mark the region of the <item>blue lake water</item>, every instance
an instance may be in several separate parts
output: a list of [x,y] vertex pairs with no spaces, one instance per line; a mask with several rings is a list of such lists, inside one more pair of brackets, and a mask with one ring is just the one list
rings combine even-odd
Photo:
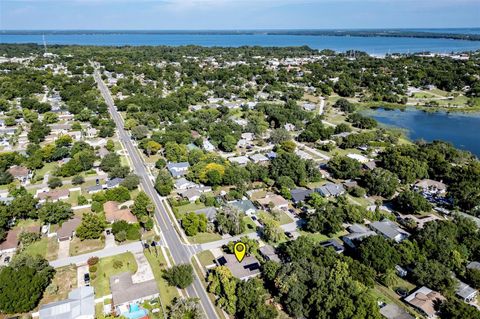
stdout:
[[[248,45],[253,46],[301,46],[306,45],[315,49],[330,49],[342,52],[353,49],[363,51],[375,55],[383,55],[387,53],[408,53],[428,51],[440,53],[445,53],[476,50],[480,49],[480,41],[474,41],[443,39],[413,38],[383,37],[325,36],[283,35],[251,34],[240,34],[236,35],[224,34],[180,34],[110,33],[84,34],[80,32],[72,34],[45,34],[46,44],[81,45],[112,45],[116,46],[127,45],[137,46],[142,45],[168,45],[172,46],[189,45],[236,47]],[[42,34],[0,34],[0,43],[34,43],[43,44]],[[466,30],[463,33],[477,33],[478,29]]]
[[408,108],[404,110],[388,110],[379,108],[379,109],[365,111],[364,114],[374,118],[383,125],[397,127],[407,130],[407,134],[410,139],[415,140],[423,139],[427,141],[440,140],[449,142],[459,149],[468,150],[480,158],[480,113],[469,114],[440,112],[426,112],[412,108]]

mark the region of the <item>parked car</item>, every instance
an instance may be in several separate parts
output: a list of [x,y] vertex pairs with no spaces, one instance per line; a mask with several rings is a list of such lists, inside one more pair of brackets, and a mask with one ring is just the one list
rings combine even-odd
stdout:
[[86,286],[90,286],[90,277],[89,273],[85,273],[84,276],[84,282]]
[[288,232],[283,233],[289,238],[292,239],[294,237],[292,233],[287,231]]
[[405,288],[400,287],[395,290],[397,294],[403,298],[407,297],[408,295],[408,290]]

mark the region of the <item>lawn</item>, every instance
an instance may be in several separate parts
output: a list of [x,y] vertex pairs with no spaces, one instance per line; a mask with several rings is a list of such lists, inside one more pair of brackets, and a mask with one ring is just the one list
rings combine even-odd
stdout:
[[288,224],[293,222],[293,219],[284,212],[283,211],[279,211],[277,214],[279,221],[281,225]]
[[165,279],[163,279],[163,270],[167,269],[167,263],[165,257],[162,253],[161,248],[156,248],[149,251],[145,249],[145,255],[151,267],[155,277],[160,294],[160,298],[163,306],[165,308],[170,305],[171,301],[176,297],[179,297],[178,291],[175,287],[169,286]]
[[49,238],[45,237],[30,245],[23,250],[23,252],[32,256],[36,255],[40,255],[48,260],[53,260],[57,258],[58,248],[58,241],[54,238]]
[[257,226],[251,218],[252,217],[247,216],[243,218],[243,219],[246,225],[246,230],[242,233],[245,234],[255,232]]
[[301,231],[300,229],[299,233],[300,235],[312,238],[314,240],[320,242],[325,241],[329,239],[336,238],[338,238],[347,234],[349,232],[345,231],[341,231],[335,234],[334,236],[330,237],[326,235],[319,233],[310,233],[305,231]]
[[56,269],[56,272],[51,284],[46,288],[45,292],[41,301],[40,300],[40,305],[49,303],[60,300],[65,299],[71,290],[77,287],[77,270],[76,266],[68,266]]
[[205,205],[202,203],[188,203],[190,204],[179,206],[176,207],[176,208],[178,212],[178,218],[181,218],[184,214],[195,211],[199,209],[205,208]]
[[222,239],[221,235],[214,233],[203,232],[198,234],[194,236],[189,236],[188,239],[191,243],[198,244],[200,244],[215,241]]
[[205,267],[210,265],[213,264],[215,259],[212,253],[208,250],[204,251],[203,251],[197,254],[197,256],[201,264]]
[[101,240],[97,239],[89,240],[85,240],[81,241],[80,239],[75,237],[71,242],[70,245],[70,256],[74,256],[83,254],[103,249],[105,245],[104,239]]
[[[132,253],[128,252],[110,257],[100,259],[100,260],[97,266],[97,271],[95,277],[92,273],[91,277],[94,277],[95,279],[92,278],[91,283],[95,290],[96,297],[101,297],[110,294],[110,290],[109,281],[111,276],[121,273],[129,271],[133,273],[137,272],[137,265],[134,257]],[[116,261],[120,261],[122,264],[115,267],[114,264]]]

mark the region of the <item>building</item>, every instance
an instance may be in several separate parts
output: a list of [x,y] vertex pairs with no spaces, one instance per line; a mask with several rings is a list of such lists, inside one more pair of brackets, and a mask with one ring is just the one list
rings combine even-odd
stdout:
[[216,216],[217,210],[215,207],[208,207],[204,208],[194,211],[195,214],[204,214],[206,217],[208,221],[212,222],[216,220]]
[[29,179],[30,178],[29,169],[25,167],[21,166],[15,166],[17,165],[10,167],[7,171],[16,179],[20,181],[22,183],[26,183]]
[[120,186],[124,179],[122,178],[117,178],[119,177],[111,179],[106,182],[105,187],[107,189],[111,189]]
[[414,188],[419,191],[422,191],[427,193],[434,194],[438,195],[446,193],[447,185],[442,182],[435,181],[430,179],[423,179],[415,184]]
[[377,166],[376,167],[376,162],[374,161],[367,161],[369,162],[362,163],[363,168],[367,170],[372,170],[376,168]]
[[50,201],[55,202],[61,200],[65,200],[69,198],[70,193],[69,189],[55,189],[45,192],[41,192],[37,193],[37,198],[38,198],[40,202]]
[[173,176],[171,177],[177,178],[183,176],[187,173],[189,166],[190,166],[188,162],[181,162],[179,163],[169,163],[167,164],[167,168],[170,173]]
[[380,313],[384,318],[389,319],[415,319],[415,317],[414,317],[404,310],[404,309],[393,303],[389,303],[380,309]]
[[7,231],[7,235],[4,241],[0,243],[0,254],[2,254],[14,252],[17,250],[19,242],[18,236],[19,234],[19,230],[14,229]]
[[267,261],[271,261],[280,262],[280,259],[276,253],[274,247],[273,247],[270,245],[266,245],[259,248],[259,251],[263,258]]
[[255,155],[251,155],[250,158],[251,159],[253,163],[267,163],[269,160],[269,158],[262,154],[253,154]]
[[69,240],[73,239],[76,230],[81,223],[81,219],[75,217],[71,219],[70,218],[67,222],[66,220],[57,231],[57,237],[58,241],[62,241]]
[[235,163],[241,165],[245,165],[249,162],[250,162],[249,158],[245,156],[238,156],[236,157],[231,157],[228,159],[231,163]]
[[125,272],[110,277],[110,287],[112,294],[112,302],[118,314],[123,314],[125,309],[129,309],[132,304],[138,304],[144,301],[159,297],[159,293],[156,282],[154,279],[138,283],[134,283],[132,280],[132,274],[129,272]]
[[459,281],[458,284],[456,291],[455,289],[455,294],[466,303],[469,303],[473,301],[477,298],[478,291],[467,284],[463,282]]
[[84,287],[80,287],[73,290],[68,294],[68,299],[63,300],[43,305],[39,308],[39,319],[95,319],[95,299],[93,286],[84,286]]
[[258,199],[257,202],[266,209],[271,207],[274,209],[280,210],[284,210],[288,209],[288,205],[289,203],[286,199],[279,195],[273,194],[267,194],[264,198]]
[[467,269],[471,269],[478,270],[480,271],[480,262],[476,261],[474,261],[470,262],[467,266]]
[[342,243],[335,239],[331,239],[320,243],[321,246],[325,248],[330,248],[334,249],[335,252],[339,254],[343,252],[344,251],[344,247],[342,244]]
[[202,194],[202,193],[199,189],[195,188],[190,188],[179,193],[182,197],[190,201],[190,202],[194,202],[200,198]]
[[389,239],[399,243],[410,236],[411,234],[402,229],[395,223],[389,220],[384,220],[382,221],[376,221],[370,224],[370,228],[377,233],[384,236],[387,239]]
[[349,234],[342,237],[342,241],[351,248],[356,248],[357,244],[363,240],[365,238],[376,235],[375,231],[370,230],[366,227],[362,225],[358,224],[354,224],[348,228]]
[[338,184],[328,183],[314,190],[316,192],[325,197],[337,197],[344,194],[346,192],[345,191],[344,187],[340,184]]
[[232,275],[236,277],[241,280],[247,280],[260,274],[260,264],[257,259],[253,256],[245,256],[242,262],[238,262],[236,258],[233,254],[226,254],[215,260],[215,261],[218,266],[226,266],[231,271]]
[[176,189],[179,190],[185,190],[191,188],[193,188],[199,186],[195,183],[187,180],[186,178],[182,177],[178,179],[177,179],[174,184]]
[[249,200],[237,200],[239,201],[232,202],[231,205],[236,208],[238,209],[247,215],[251,215],[255,214],[257,210],[253,203]]
[[208,152],[211,152],[215,150],[215,146],[208,140],[207,139],[203,140],[203,149]]
[[441,294],[428,288],[423,286],[410,295],[405,298],[405,302],[406,302],[412,306],[417,309],[428,318],[434,318],[436,315],[435,305],[439,302],[446,300]]
[[347,158],[348,157],[357,161],[363,164],[368,163],[370,160],[366,157],[362,155],[353,153],[349,153],[351,154],[347,154]]
[[103,206],[107,222],[112,223],[116,222],[117,221],[124,221],[130,224],[137,223],[138,221],[136,217],[131,213],[130,209],[126,208],[127,209],[120,209],[118,203],[113,201],[106,201]]
[[292,201],[296,204],[305,201],[306,198],[312,193],[313,193],[313,190],[311,190],[303,188],[299,188],[291,190],[291,195]]
[[94,186],[87,187],[86,190],[89,194],[91,194],[99,192],[103,190],[104,189],[102,185],[92,185]]

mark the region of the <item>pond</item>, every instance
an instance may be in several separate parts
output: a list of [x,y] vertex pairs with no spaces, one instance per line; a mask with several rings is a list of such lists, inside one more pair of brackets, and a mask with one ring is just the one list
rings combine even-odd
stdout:
[[440,140],[449,142],[459,149],[468,150],[480,158],[480,113],[451,113],[442,111],[434,112],[427,112],[413,108],[407,108],[403,110],[390,110],[379,108],[365,111],[364,114],[376,119],[380,123],[386,126],[390,126],[405,129],[409,138],[414,141],[422,139],[427,141]]

